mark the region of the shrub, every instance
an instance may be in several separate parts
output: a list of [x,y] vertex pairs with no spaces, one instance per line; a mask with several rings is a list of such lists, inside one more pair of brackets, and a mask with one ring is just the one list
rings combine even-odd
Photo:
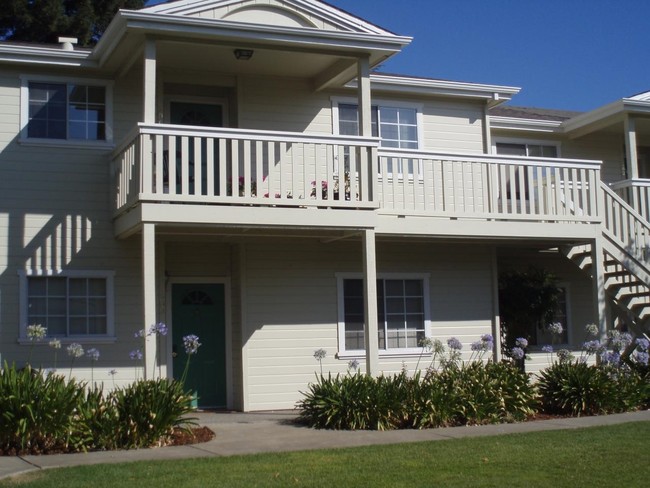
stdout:
[[[182,383],[177,381],[164,379],[138,381],[124,388],[116,390],[109,396],[115,410],[115,423],[118,429],[115,433],[117,440],[117,446],[123,448],[135,448],[166,444],[172,435],[174,428],[194,425],[194,420],[185,417],[193,410],[191,403],[192,399],[191,394],[185,391]],[[114,414],[108,410],[109,416]]]
[[15,365],[9,367],[6,362],[0,373],[0,450],[4,453],[41,453],[57,451],[79,450],[84,447],[76,434],[80,429],[77,408],[83,396],[84,384],[73,381],[68,382],[62,376],[33,369],[29,366],[22,369],[16,369]]

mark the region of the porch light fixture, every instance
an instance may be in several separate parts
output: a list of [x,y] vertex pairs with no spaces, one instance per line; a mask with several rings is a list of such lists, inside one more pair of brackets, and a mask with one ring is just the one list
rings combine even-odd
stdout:
[[234,49],[234,55],[237,60],[241,60],[246,61],[251,59],[253,55],[254,51],[250,49]]

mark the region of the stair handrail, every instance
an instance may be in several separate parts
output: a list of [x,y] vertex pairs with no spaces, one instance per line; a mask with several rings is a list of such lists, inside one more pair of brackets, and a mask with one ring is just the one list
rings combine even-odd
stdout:
[[616,242],[621,248],[625,250],[638,261],[646,266],[650,258],[650,223],[633,208],[605,183],[601,181],[600,184],[604,194],[603,202],[604,206],[603,212],[604,216],[603,224],[608,237]]

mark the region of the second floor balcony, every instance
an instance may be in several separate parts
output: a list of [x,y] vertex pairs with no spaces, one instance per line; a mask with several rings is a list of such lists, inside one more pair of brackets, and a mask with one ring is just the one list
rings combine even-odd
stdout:
[[[119,220],[135,209],[144,205],[157,210],[163,223],[172,205],[184,205],[184,223],[206,223],[205,207],[216,209],[266,209],[259,225],[275,225],[272,209],[316,209],[308,217],[315,224],[337,226],[335,215],[365,215],[367,226],[375,216],[428,217],[437,219],[536,223],[587,224],[602,222],[603,205],[600,195],[600,162],[595,161],[482,155],[443,154],[429,151],[380,148],[378,139],[371,138],[153,124],[141,124],[112,155],[114,217]],[[223,224],[215,209],[213,224]],[[200,208],[200,218],[190,208]]]

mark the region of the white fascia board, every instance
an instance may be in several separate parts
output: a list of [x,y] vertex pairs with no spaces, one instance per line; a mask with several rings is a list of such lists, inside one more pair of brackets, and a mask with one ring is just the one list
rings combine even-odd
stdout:
[[[521,90],[517,87],[512,87],[440,80],[376,74],[371,74],[371,86],[373,90],[379,90],[388,92],[420,95],[461,97],[487,100],[491,103],[503,103],[509,100]],[[346,86],[356,89],[357,83],[355,79]]]
[[579,115],[568,120],[563,123],[563,130],[568,133],[588,126],[592,124],[596,124],[608,118],[620,115],[621,117],[625,114],[650,114],[650,101],[639,100],[634,98],[623,98],[616,101],[591,111]]
[[[358,32],[383,35],[394,35],[394,34],[362,19],[337,8],[327,4],[310,0],[284,0],[284,3],[293,7],[300,11],[306,12],[341,28]],[[219,1],[211,0],[186,0],[170,3],[164,3],[143,9],[138,12],[146,12],[162,14],[185,15],[191,15],[199,13],[213,7],[221,7],[241,3],[241,0],[223,0]]]
[[388,55],[395,54],[411,42],[412,38],[392,35],[388,36],[364,33],[331,31],[301,28],[273,26],[162,14],[153,14],[123,10],[118,13],[93,52],[93,56],[104,60],[111,53],[126,30],[137,30],[150,34],[176,34],[191,38],[229,39],[234,41],[281,46],[299,46],[324,52],[330,51],[345,52],[352,56],[373,52]]
[[97,64],[90,60],[91,50],[66,51],[58,47],[48,47],[5,44],[0,43],[0,62],[28,64],[41,64],[61,66],[84,67],[95,67]]
[[557,133],[562,131],[561,129],[562,121],[556,121],[510,117],[498,116],[489,116],[490,122],[490,127],[493,129],[502,129],[534,132]]

